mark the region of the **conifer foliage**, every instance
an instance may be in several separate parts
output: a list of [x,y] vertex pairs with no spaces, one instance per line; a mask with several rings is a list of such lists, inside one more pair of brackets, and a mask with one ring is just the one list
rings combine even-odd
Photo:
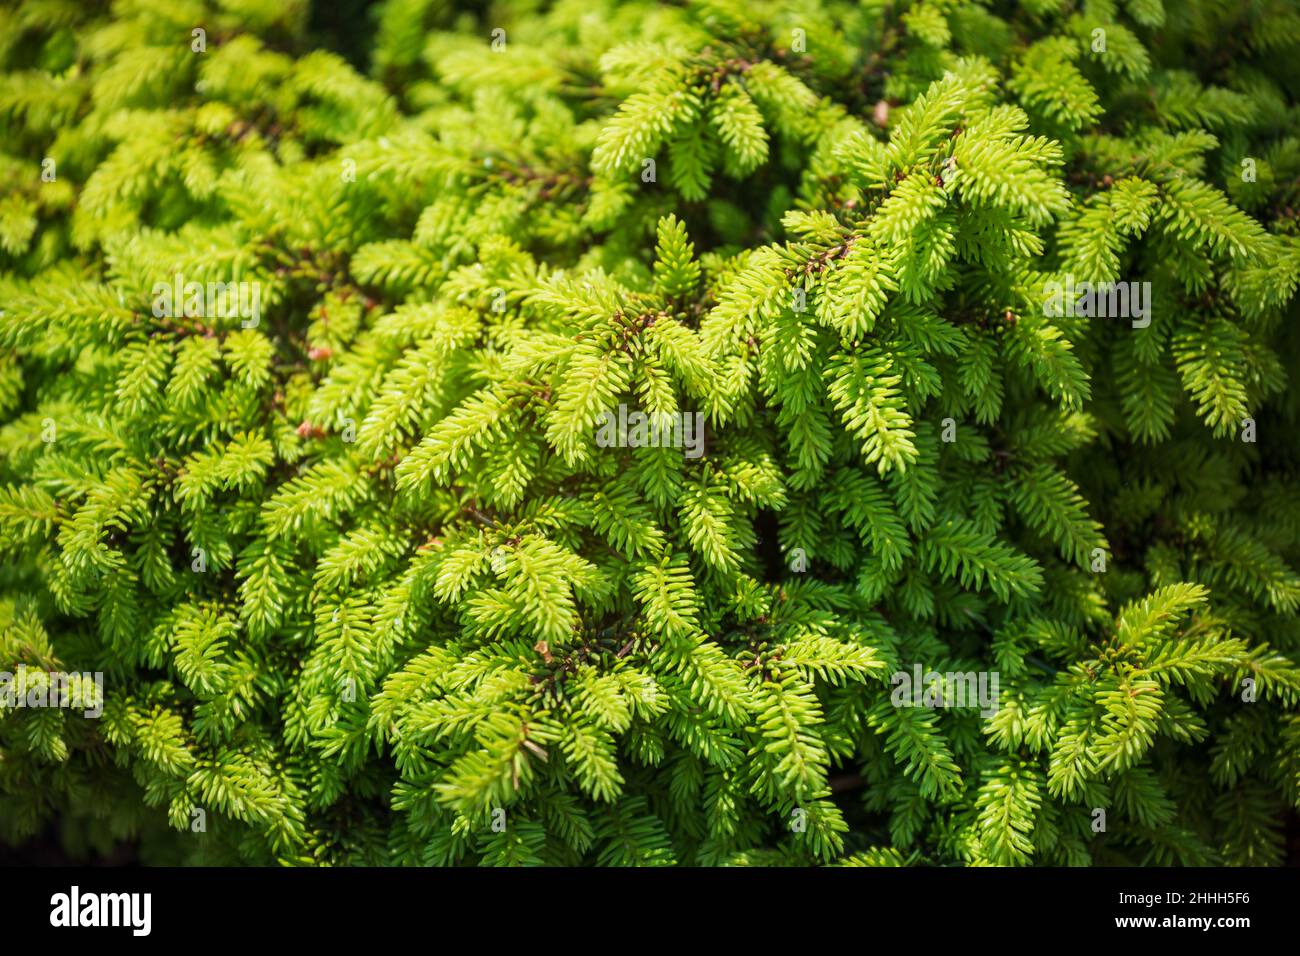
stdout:
[[[1279,864],[1300,797],[1300,313],[1300,9],[1285,0],[880,0],[447,3],[387,0],[374,8],[370,55],[353,64],[320,42],[307,0],[21,0],[0,18],[0,670],[103,672],[102,715],[41,706],[0,709],[0,843],[18,844],[50,825],[90,852],[135,839],[147,861],[217,864],[976,865]],[[898,684],[915,672],[993,677],[995,707],[967,706]]]

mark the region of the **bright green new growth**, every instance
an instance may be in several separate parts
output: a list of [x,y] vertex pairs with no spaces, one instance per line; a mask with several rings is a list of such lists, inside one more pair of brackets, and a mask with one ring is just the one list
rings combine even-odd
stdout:
[[[0,843],[21,842],[55,819],[70,843],[97,849],[138,837],[148,861],[271,864],[1280,864],[1283,821],[1300,803],[1300,493],[1296,492],[1300,169],[1300,16],[1289,2],[977,2],[580,2],[503,4],[478,17],[426,0],[381,3],[367,73],[309,42],[307,3],[139,0],[100,16],[74,0],[28,0],[0,14],[0,280],[0,669],[104,671],[104,717],[60,709],[0,710]],[[891,674],[997,672],[998,710],[895,706]],[[1066,282],[1149,282],[1150,323],[1050,312],[1047,289]],[[702,413],[704,452],[598,444],[601,416],[622,404],[662,424]],[[261,312],[158,310],[158,286],[257,283]]]

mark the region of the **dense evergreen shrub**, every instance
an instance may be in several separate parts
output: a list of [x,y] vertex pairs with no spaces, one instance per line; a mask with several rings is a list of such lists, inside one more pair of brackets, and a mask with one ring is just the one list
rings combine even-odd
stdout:
[[[100,852],[129,839],[150,862],[346,864],[1277,864],[1300,791],[1300,458],[1297,453],[1300,14],[1281,0],[949,0],[452,3],[388,0],[371,10],[374,46],[354,64],[326,47],[331,21],[300,0],[25,0],[0,12],[0,671],[103,673],[102,701],[0,710],[0,842],[15,845],[53,824],[71,847]],[[978,686],[997,695],[993,706],[954,696]],[[930,674],[971,674],[940,689]]]

